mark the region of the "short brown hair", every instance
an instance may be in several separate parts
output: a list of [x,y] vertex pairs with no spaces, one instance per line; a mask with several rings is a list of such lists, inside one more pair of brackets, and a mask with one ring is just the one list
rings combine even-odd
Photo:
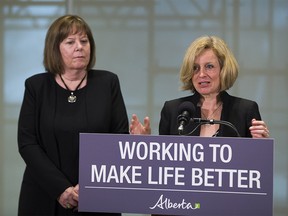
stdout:
[[90,58],[89,62],[87,66],[87,71],[91,69],[94,65],[96,61],[95,44],[92,32],[90,28],[86,22],[80,17],[76,15],[64,15],[55,20],[51,25],[48,30],[46,35],[44,51],[44,55],[43,64],[46,71],[52,73],[57,74],[61,74],[64,69],[62,57],[60,51],[60,43],[72,33],[76,33],[81,32],[86,33],[90,44]]
[[238,64],[233,54],[228,47],[224,41],[218,37],[214,36],[202,36],[193,41],[188,48],[184,57],[180,72],[180,79],[182,84],[181,90],[190,90],[195,93],[195,88],[192,82],[192,78],[194,74],[193,67],[197,56],[201,54],[205,50],[210,49],[214,52],[218,59],[220,66],[220,91],[227,90],[232,87],[237,78],[238,74],[239,68]]

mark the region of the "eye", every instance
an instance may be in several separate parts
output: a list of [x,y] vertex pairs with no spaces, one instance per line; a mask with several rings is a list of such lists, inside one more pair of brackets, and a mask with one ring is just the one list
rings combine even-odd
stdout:
[[193,71],[196,72],[200,71],[199,70],[199,65],[194,65],[193,67]]
[[206,69],[210,69],[210,70],[214,68],[214,65],[212,64],[207,64],[206,67]]
[[87,43],[88,41],[86,38],[85,40],[81,40],[82,43]]
[[69,40],[65,42],[67,43],[66,44],[70,45],[74,44],[74,41],[70,40]]
[[90,43],[89,42],[88,38],[83,38],[82,40],[81,38],[81,43],[84,44]]

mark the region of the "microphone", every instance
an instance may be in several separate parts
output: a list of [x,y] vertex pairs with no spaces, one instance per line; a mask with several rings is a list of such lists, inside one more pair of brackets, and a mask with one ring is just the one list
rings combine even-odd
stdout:
[[191,118],[190,121],[201,124],[212,124],[210,125],[216,124],[225,125],[233,129],[235,133],[236,133],[238,137],[241,137],[236,127],[231,123],[227,121],[219,120],[209,119],[211,120],[206,119],[196,118]]
[[178,120],[178,126],[179,124],[178,130],[179,134],[182,134],[183,131],[185,126],[189,123],[192,117],[192,115],[195,111],[195,107],[192,102],[186,101],[182,103],[181,103],[178,108],[178,114],[179,114],[177,118]]
[[241,137],[236,127],[231,123],[227,121],[210,119],[211,120],[198,118],[193,118],[193,114],[195,113],[195,107],[193,103],[188,101],[184,101],[178,108],[178,122],[179,126],[178,129],[179,135],[181,135],[183,131],[185,126],[191,122],[194,122],[199,124],[191,133],[199,126],[203,124],[216,124],[225,125],[233,129],[235,133],[236,133],[238,137]]

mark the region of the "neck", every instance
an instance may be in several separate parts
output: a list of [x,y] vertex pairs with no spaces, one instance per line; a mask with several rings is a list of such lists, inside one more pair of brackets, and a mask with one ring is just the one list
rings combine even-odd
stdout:
[[205,109],[212,109],[218,106],[219,103],[221,103],[219,96],[219,94],[215,95],[203,96],[202,97],[200,100],[201,107]]
[[86,70],[83,70],[79,71],[66,71],[61,75],[63,79],[71,82],[73,81],[77,81],[82,80],[84,76],[86,76],[87,71]]
[[200,101],[201,109],[201,118],[208,119],[220,119],[221,115],[222,107],[222,103],[219,96],[218,95],[214,95],[214,97],[202,97]]
[[56,78],[56,81],[63,87],[70,91],[74,91],[77,90],[82,87],[86,85],[86,81],[87,73],[83,73],[85,74],[81,74],[82,76],[81,78],[79,74],[77,77],[77,79],[75,79],[71,80],[63,75],[59,74]]

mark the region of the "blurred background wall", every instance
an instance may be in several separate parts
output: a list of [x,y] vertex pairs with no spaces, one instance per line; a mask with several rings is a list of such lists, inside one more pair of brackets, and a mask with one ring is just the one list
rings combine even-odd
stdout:
[[138,114],[141,119],[148,115],[152,120],[153,133],[157,135],[160,110],[165,100],[173,99],[190,93],[179,91],[178,72],[186,49],[195,38],[204,35],[216,35],[222,37],[228,44],[238,60],[240,65],[240,75],[235,85],[229,92],[234,95],[251,99],[258,102],[262,116],[269,126],[271,137],[275,138],[274,205],[274,216],[288,216],[288,210],[288,142],[288,98],[288,42],[288,0],[74,0],[55,0],[51,1],[39,0],[0,0],[0,80],[1,86],[0,109],[1,128],[0,134],[0,215],[16,215],[19,190],[23,172],[24,164],[18,153],[16,136],[18,116],[24,89],[24,80],[31,75],[44,71],[42,64],[44,38],[48,27],[56,18],[67,13],[77,14],[86,19],[93,31],[97,48],[97,62],[95,68],[111,70],[119,75],[121,85],[129,116],[133,113]]

